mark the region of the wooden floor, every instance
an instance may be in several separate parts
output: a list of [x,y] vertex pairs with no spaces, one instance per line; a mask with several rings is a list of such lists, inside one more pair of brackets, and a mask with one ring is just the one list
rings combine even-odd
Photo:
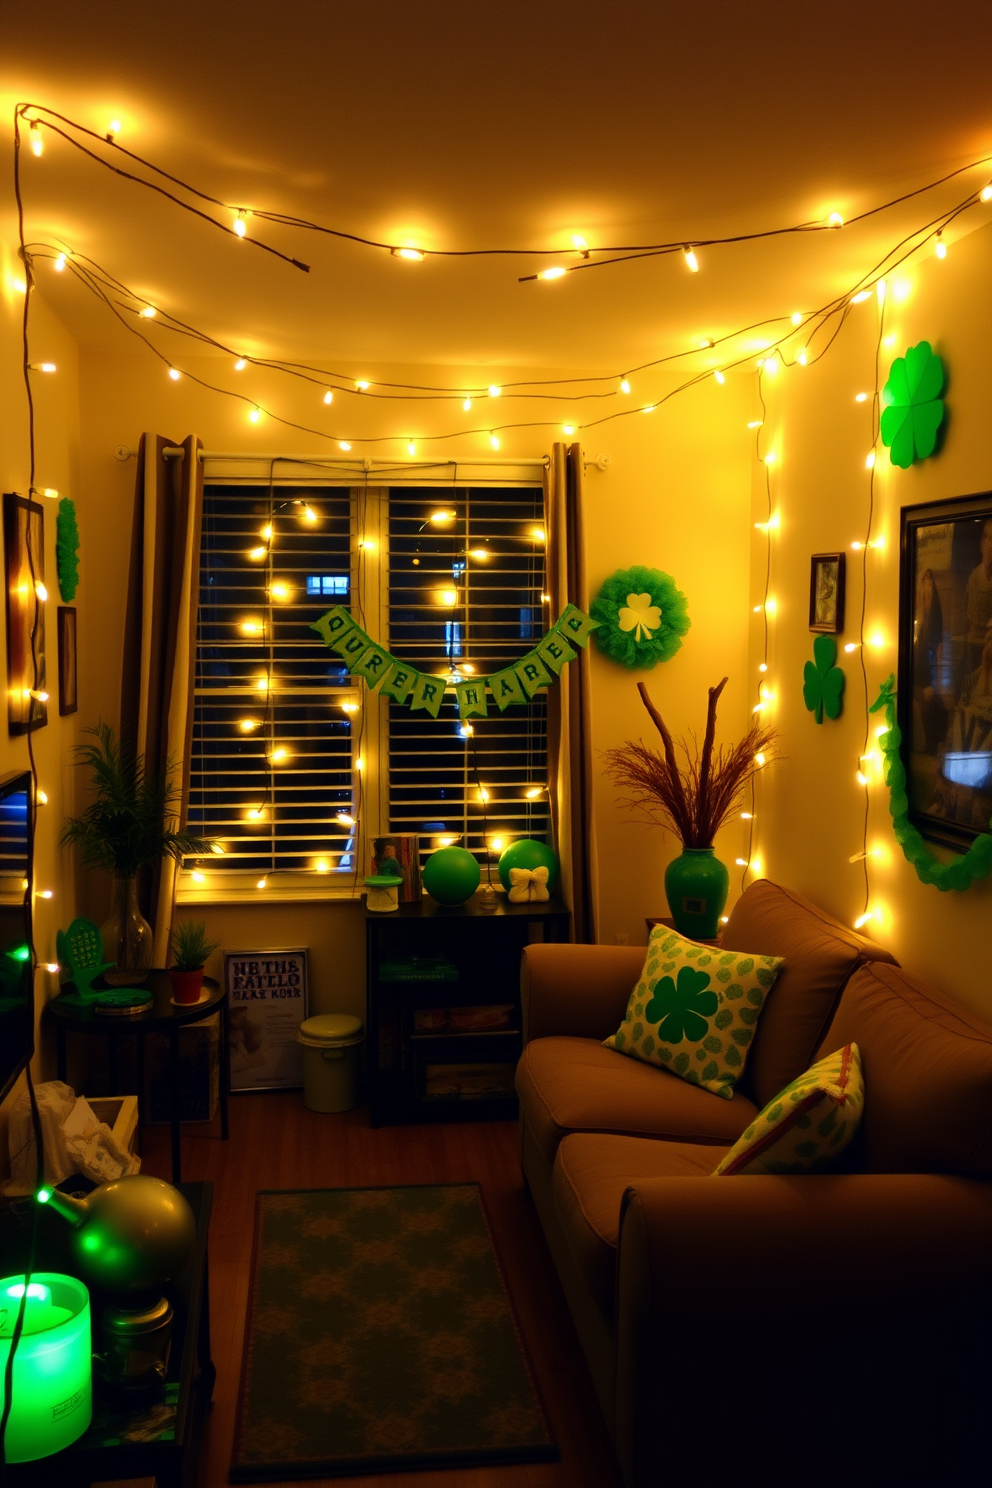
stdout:
[[[231,1451],[249,1281],[255,1193],[260,1189],[415,1183],[475,1180],[480,1182],[510,1293],[562,1458],[558,1463],[421,1472],[315,1480],[342,1488],[593,1488],[620,1488],[619,1474],[563,1296],[519,1171],[515,1122],[471,1123],[369,1129],[365,1110],[339,1115],[318,1115],[305,1110],[298,1092],[232,1096],[229,1142],[219,1140],[219,1127],[184,1126],[183,1179],[213,1181],[214,1197],[210,1237],[210,1284],[213,1357],[218,1373],[201,1464],[199,1488],[218,1488],[226,1483]],[[169,1179],[168,1128],[147,1128],[142,1171]]]

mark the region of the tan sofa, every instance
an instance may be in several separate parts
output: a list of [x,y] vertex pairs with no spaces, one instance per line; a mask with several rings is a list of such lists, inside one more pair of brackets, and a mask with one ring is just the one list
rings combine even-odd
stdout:
[[[731,1102],[600,1045],[619,1025],[644,958],[643,948],[548,945],[528,946],[523,965],[525,1048],[518,1070],[523,1170],[568,1302],[628,1488],[718,1484],[971,1485],[992,1482],[988,1421],[992,1367],[992,1027],[908,977],[889,954],[782,887],[763,881],[748,887],[724,928],[724,947],[782,956],[785,962],[761,1015],[743,1080]],[[867,1094],[862,1129],[836,1174],[705,1179],[761,1106],[817,1058],[851,1041],[860,1046]]]

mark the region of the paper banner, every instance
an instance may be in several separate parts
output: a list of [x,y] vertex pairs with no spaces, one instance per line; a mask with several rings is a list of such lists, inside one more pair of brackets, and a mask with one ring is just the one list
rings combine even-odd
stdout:
[[577,658],[573,645],[585,647],[592,632],[600,623],[569,603],[554,626],[531,651],[517,663],[487,678],[461,679],[449,685],[444,678],[418,672],[415,668],[399,661],[365,634],[343,606],[336,606],[310,626],[343,659],[352,675],[364,678],[370,688],[379,687],[379,695],[410,706],[412,711],[426,711],[436,719],[447,688],[453,686],[460,720],[487,716],[487,687],[502,714],[509,705],[523,706],[555,681],[565,664]]

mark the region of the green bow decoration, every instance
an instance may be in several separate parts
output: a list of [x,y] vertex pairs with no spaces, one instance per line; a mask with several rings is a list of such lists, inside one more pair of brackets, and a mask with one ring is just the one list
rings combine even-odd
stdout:
[[575,645],[584,648],[600,623],[570,603],[564,608],[555,625],[534,648],[513,665],[492,676],[448,682],[446,678],[423,674],[398,660],[370,639],[343,606],[336,606],[309,626],[343,659],[351,675],[364,678],[371,690],[378,687],[380,694],[437,718],[444,695],[454,690],[460,720],[487,716],[486,689],[490,691],[501,713],[510,705],[524,705],[554,682],[566,663],[576,658]]
[[974,880],[986,878],[992,868],[992,832],[978,836],[962,857],[952,863],[942,863],[930,851],[917,828],[910,822],[905,770],[900,753],[902,735],[896,720],[895,675],[890,675],[882,684],[877,698],[870,708],[871,713],[884,710],[887,728],[878,738],[883,760],[883,775],[890,792],[889,810],[893,820],[894,835],[904,855],[914,868],[921,882],[935,886],[942,892],[949,890],[966,891]]
[[804,670],[803,699],[807,709],[815,713],[816,723],[821,724],[825,715],[831,719],[839,718],[841,712],[845,678],[843,671],[835,665],[837,650],[835,639],[828,635],[818,635],[813,642],[814,661],[805,663]]
[[905,356],[895,359],[882,392],[880,431],[883,443],[889,448],[892,464],[904,469],[909,468],[915,460],[921,460],[932,455],[936,446],[937,434],[944,417],[945,405],[940,396],[945,381],[942,361],[926,340],[906,350]]

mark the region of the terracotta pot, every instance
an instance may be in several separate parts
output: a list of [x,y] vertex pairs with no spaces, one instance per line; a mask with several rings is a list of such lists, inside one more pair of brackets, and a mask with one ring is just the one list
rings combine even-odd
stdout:
[[169,968],[168,973],[172,985],[174,1001],[178,1004],[196,1004],[200,998],[204,973],[204,967],[196,969],[183,971],[176,968]]

